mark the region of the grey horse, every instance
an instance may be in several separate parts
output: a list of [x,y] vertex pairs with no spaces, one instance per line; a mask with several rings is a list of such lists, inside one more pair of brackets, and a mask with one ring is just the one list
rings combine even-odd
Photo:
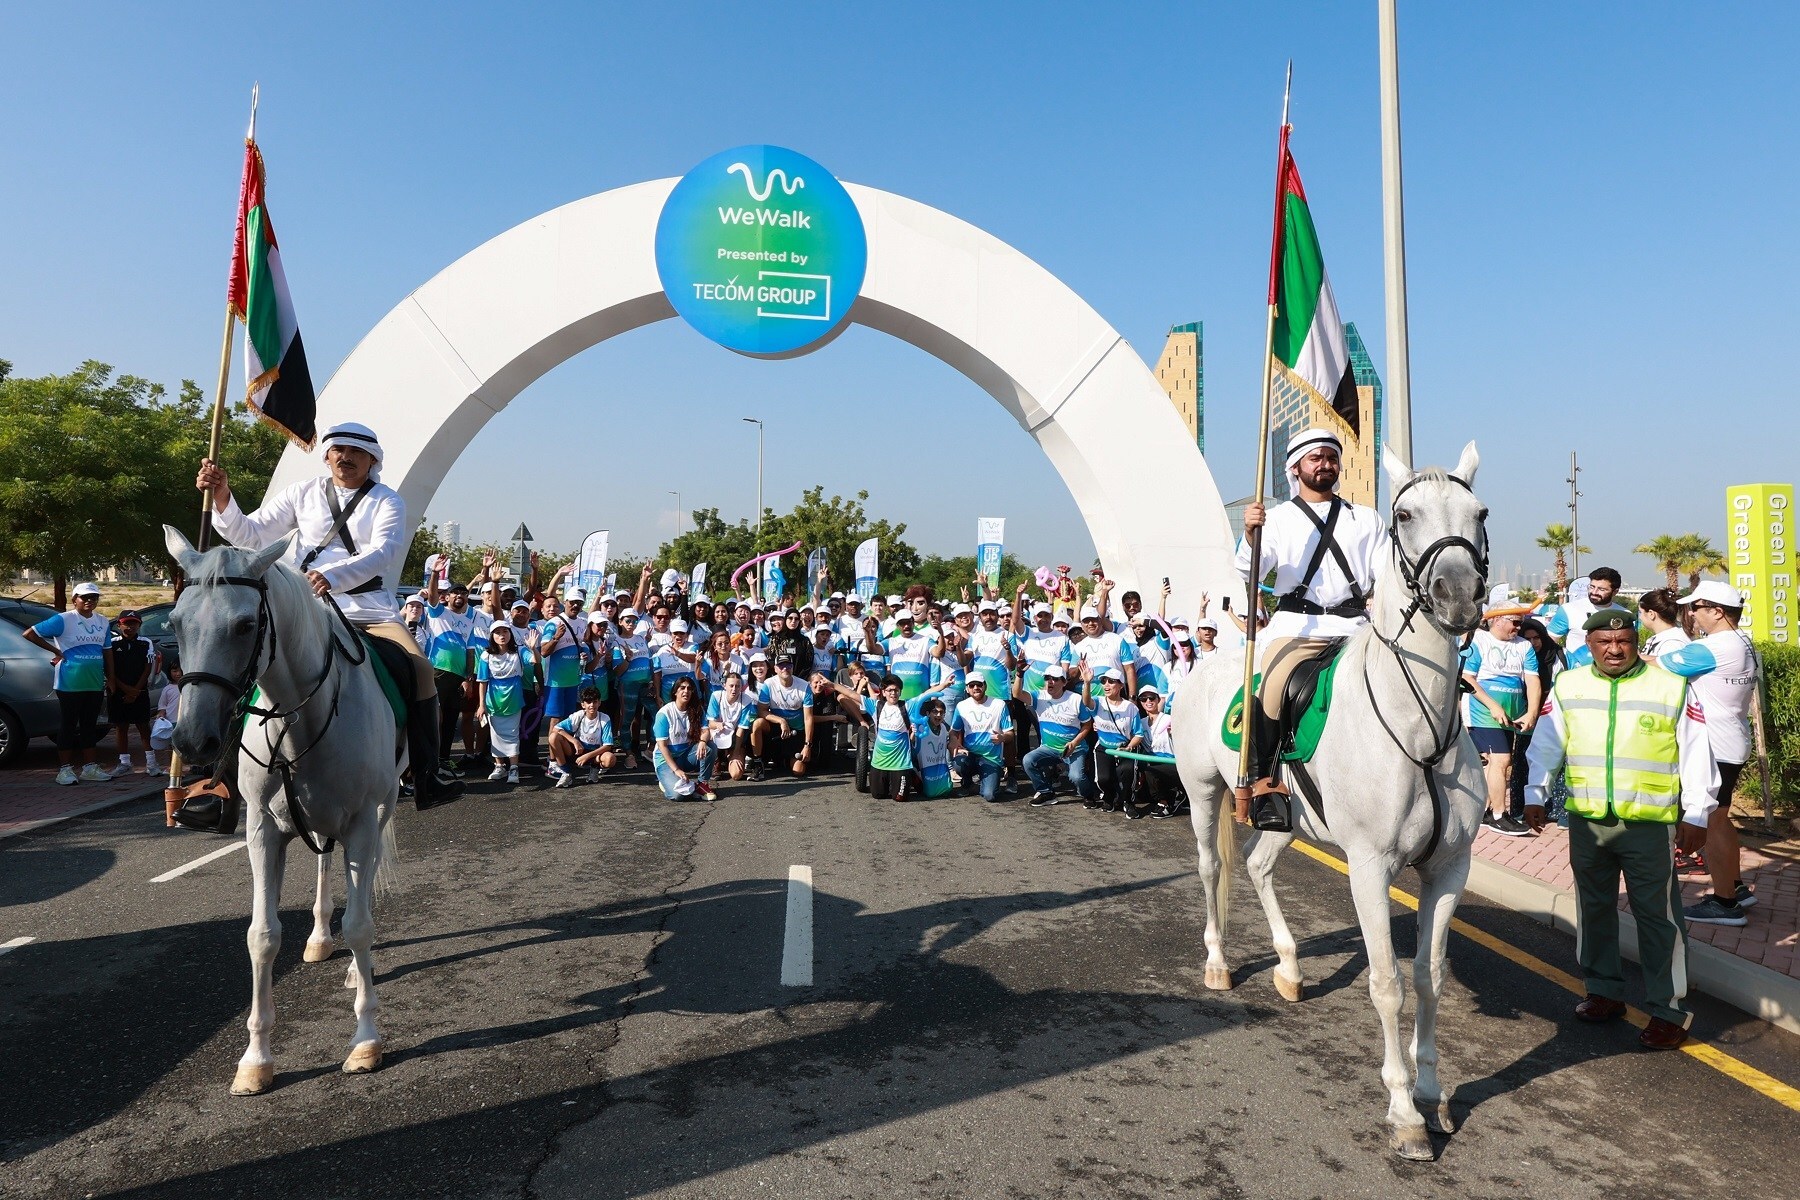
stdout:
[[[1370,964],[1370,992],[1385,1038],[1381,1077],[1389,1093],[1390,1146],[1403,1157],[1422,1161],[1434,1156],[1421,1106],[1437,1131],[1453,1133],[1454,1123],[1439,1075],[1436,1024],[1451,919],[1467,879],[1486,794],[1479,756],[1459,717],[1460,640],[1481,620],[1486,576],[1485,510],[1471,489],[1480,458],[1472,441],[1453,472],[1427,468],[1414,474],[1389,453],[1384,461],[1395,500],[1390,550],[1374,588],[1370,623],[1346,644],[1338,664],[1329,717],[1308,770],[1317,783],[1325,819],[1321,821],[1295,791],[1296,830],[1311,840],[1338,845],[1349,864],[1351,889]],[[1238,754],[1224,743],[1221,720],[1242,682],[1242,653],[1215,655],[1183,689],[1172,730],[1178,769],[1189,798],[1207,907],[1205,985],[1222,991],[1233,985],[1223,946],[1236,846],[1228,782],[1237,772]],[[1293,1002],[1304,995],[1296,944],[1283,916],[1272,884],[1275,861],[1295,833],[1252,833],[1245,846],[1246,866],[1268,919],[1278,959],[1273,978],[1279,994]],[[1417,1004],[1410,1070],[1398,1030],[1404,990],[1390,930],[1389,887],[1406,866],[1415,865],[1420,879],[1414,983]]]
[[[342,845],[348,887],[341,933],[354,958],[346,985],[354,985],[356,1026],[344,1072],[361,1073],[378,1069],[383,1057],[371,955],[374,933],[372,894],[379,873],[385,878],[394,859],[392,828],[404,735],[355,636],[311,590],[303,577],[280,562],[291,538],[254,552],[224,546],[198,553],[179,531],[164,525],[166,547],[188,579],[170,617],[184,667],[183,696],[171,743],[191,763],[229,760],[242,702],[257,694],[236,758],[236,783],[246,807],[246,838],[253,880],[252,915],[246,939],[253,968],[248,1047],[238,1065],[231,1094],[257,1095],[272,1087],[273,967],[281,939],[278,908],[288,843],[303,831],[321,846],[330,838]],[[329,853],[320,855],[314,931],[307,944],[308,962],[331,956]]]

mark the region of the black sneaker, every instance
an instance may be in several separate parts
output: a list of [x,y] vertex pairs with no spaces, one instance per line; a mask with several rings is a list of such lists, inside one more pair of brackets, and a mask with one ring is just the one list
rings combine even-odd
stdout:
[[1030,807],[1043,807],[1052,805],[1056,803],[1056,797],[1052,792],[1039,791],[1034,793],[1030,801]]
[[751,781],[756,782],[762,782],[766,780],[766,766],[759,760],[752,764],[750,774]]
[[1509,814],[1498,816],[1489,813],[1484,816],[1482,824],[1491,831],[1506,837],[1519,837],[1528,836],[1532,833],[1529,827]]
[[1728,904],[1715,895],[1709,893],[1698,902],[1685,908],[1684,914],[1688,922],[1694,923],[1729,926],[1743,926],[1747,924],[1747,918],[1740,905],[1735,902]]
[[1083,799],[1083,807],[1090,810],[1100,810],[1106,802],[1101,798],[1097,796],[1095,797],[1088,797]]
[[1148,815],[1146,811],[1140,808],[1134,803],[1126,801],[1123,808],[1124,817],[1128,820],[1139,820],[1144,818]]
[[1158,820],[1166,819],[1175,815],[1174,810],[1165,804],[1159,802],[1151,808],[1148,815],[1151,819]]
[[1737,906],[1741,909],[1753,906],[1756,902],[1756,895],[1754,891],[1747,883],[1740,879],[1736,886],[1735,899]]

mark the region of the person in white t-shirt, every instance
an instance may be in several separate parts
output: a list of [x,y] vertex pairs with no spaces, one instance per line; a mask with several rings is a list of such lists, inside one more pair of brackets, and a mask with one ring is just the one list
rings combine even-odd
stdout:
[[1761,666],[1748,636],[1738,628],[1745,601],[1739,590],[1721,581],[1706,580],[1677,602],[1688,609],[1696,640],[1658,656],[1657,665],[1687,679],[1690,699],[1698,700],[1720,776],[1717,808],[1709,815],[1704,859],[1714,891],[1684,910],[1688,922],[1741,926],[1748,922],[1742,910],[1756,903],[1755,893],[1741,879],[1741,842],[1730,815],[1732,794],[1753,748],[1749,714]]
[[[57,741],[60,766],[56,783],[108,782],[114,777],[96,764],[94,746],[98,738],[98,718],[103,707],[106,679],[110,672],[110,622],[96,611],[102,593],[96,584],[88,582],[75,585],[68,611],[53,615],[23,632],[26,640],[51,654],[54,666],[53,687],[60,707],[61,727]],[[81,754],[84,765],[78,775],[73,764],[75,755]]]

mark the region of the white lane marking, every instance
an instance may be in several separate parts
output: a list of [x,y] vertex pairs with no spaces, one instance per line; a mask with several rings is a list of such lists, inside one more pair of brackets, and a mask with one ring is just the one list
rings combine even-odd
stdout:
[[784,940],[780,983],[785,986],[804,987],[813,985],[813,898],[812,869],[806,865],[792,865],[789,872]]
[[234,842],[151,879],[151,883],[161,883],[170,881],[213,861],[233,852],[244,849],[246,844],[241,842]]
[[32,936],[20,936],[0,944],[0,956],[10,951],[17,949],[34,942],[36,938]]

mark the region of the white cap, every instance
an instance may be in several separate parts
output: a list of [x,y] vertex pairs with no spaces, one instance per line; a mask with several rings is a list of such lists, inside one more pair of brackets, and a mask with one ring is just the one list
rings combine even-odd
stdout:
[[897,624],[902,621],[910,623],[915,623],[915,619],[910,609],[902,608],[894,613],[892,620]]
[[670,622],[669,629],[670,633],[685,633],[689,631],[689,626],[684,620],[676,619]]
[[665,569],[661,576],[660,583],[662,590],[667,591],[673,588],[682,582],[682,575],[678,569],[672,567]]
[[990,598],[983,598],[976,606],[976,612],[989,611],[999,611],[999,606],[997,602]]
[[1073,623],[1072,617],[1070,611],[1066,608],[1057,610],[1053,619],[1053,624],[1060,623],[1067,625]]
[[586,599],[585,592],[579,588],[568,588],[563,594],[563,599],[569,601],[582,601]]
[[1734,587],[1722,581],[1712,580],[1703,580],[1689,594],[1678,598],[1677,604],[1686,605],[1699,601],[1730,608],[1743,608],[1745,603],[1742,593]]
[[896,607],[901,606],[904,602],[902,597],[898,595],[888,595],[885,602],[891,607]]
[[[373,457],[378,468],[385,456],[375,433],[368,426],[355,422],[342,422],[326,430],[320,440],[321,455],[335,445],[363,450]],[[371,477],[378,480],[379,471],[372,468]]]
[[1052,664],[1043,670],[1042,674],[1044,678],[1048,679],[1052,678],[1065,679],[1067,674],[1060,665]]
[[1138,689],[1137,695],[1141,697],[1147,694],[1155,694],[1160,698],[1164,693],[1152,683],[1146,683]]
[[951,613],[952,617],[971,614],[971,608],[967,603],[957,602],[951,607]]
[[829,595],[828,600],[839,600],[841,601],[845,599],[845,594],[840,591],[834,591]]
[[765,652],[761,650],[757,650],[750,655],[746,661],[747,663],[762,662],[767,662],[768,658]]
[[416,604],[423,607],[425,602],[423,595],[419,593],[414,593],[406,598],[402,605],[409,605]]
[[1219,628],[1217,622],[1212,618],[1209,617],[1200,619],[1196,624],[1195,629],[1209,629],[1216,632]]
[[1285,470],[1291,473],[1308,453],[1323,446],[1331,448],[1342,454],[1342,444],[1337,434],[1328,429],[1315,427],[1297,432],[1288,441],[1285,462]]
[[854,604],[861,605],[865,603],[859,593],[852,593],[844,597],[846,604]]
[[711,602],[709,594],[702,592],[695,595],[691,598],[694,604],[699,604],[703,603],[710,604]]
[[1092,604],[1087,604],[1082,607],[1080,615],[1083,620],[1091,618],[1098,619],[1100,614],[1097,607]]
[[812,631],[815,635],[820,634],[825,634],[830,635],[836,632],[829,624],[818,624],[813,627]]
[[634,607],[628,605],[617,614],[621,620],[630,618],[634,619],[640,615]]
[[480,593],[484,595],[494,592],[495,586],[494,581],[488,581],[483,583],[480,589]]
[[89,596],[98,597],[102,594],[96,583],[90,582],[85,582],[76,585],[71,594],[76,597],[82,597]]
[[1190,628],[1190,624],[1186,618],[1178,617],[1170,621],[1170,629],[1186,629]]
[[1013,611],[1012,606],[1008,603],[1003,602],[999,604],[997,611],[1000,616],[1010,616]]
[[1104,680],[1113,680],[1123,683],[1125,678],[1122,671],[1116,667],[1108,667],[1102,673],[1101,678]]
[[525,609],[529,610],[530,606],[529,602],[522,598],[515,600],[510,607],[510,610]]

